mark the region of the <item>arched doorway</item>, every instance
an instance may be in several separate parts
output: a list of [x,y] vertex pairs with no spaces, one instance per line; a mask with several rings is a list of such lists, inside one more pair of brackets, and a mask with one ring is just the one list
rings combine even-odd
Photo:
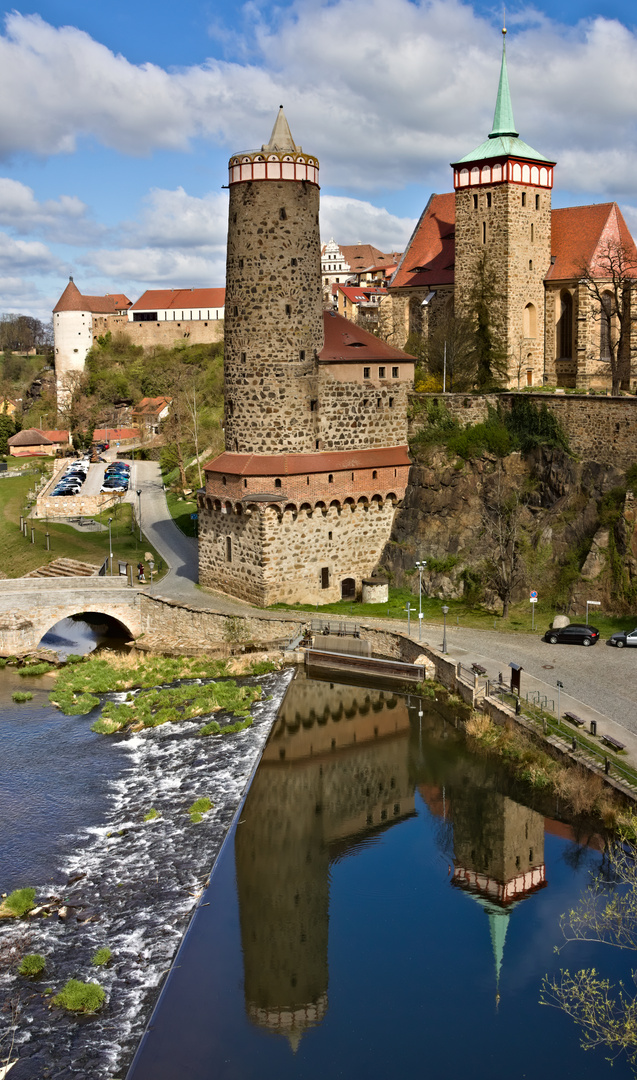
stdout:
[[344,600],[350,600],[355,598],[356,594],[356,583],[354,578],[349,577],[342,580],[341,585],[341,598]]

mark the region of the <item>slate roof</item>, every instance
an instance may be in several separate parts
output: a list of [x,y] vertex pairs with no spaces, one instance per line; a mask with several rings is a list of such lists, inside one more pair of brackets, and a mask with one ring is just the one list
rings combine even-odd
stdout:
[[320,364],[341,364],[345,362],[368,363],[379,361],[394,362],[414,362],[415,358],[402,350],[396,349],[343,316],[331,311],[323,311],[324,329],[324,345],[318,356]]
[[244,454],[225,452],[205,465],[205,471],[220,474],[246,476],[263,476],[274,477],[375,468],[386,466],[396,467],[411,464],[406,445],[397,447],[366,449],[350,451],[319,452],[308,454],[289,454],[267,455]]
[[225,288],[193,288],[191,289],[178,289],[148,290],[132,305],[131,310],[136,311],[148,311],[178,309],[184,310],[192,308],[223,308],[225,303]]

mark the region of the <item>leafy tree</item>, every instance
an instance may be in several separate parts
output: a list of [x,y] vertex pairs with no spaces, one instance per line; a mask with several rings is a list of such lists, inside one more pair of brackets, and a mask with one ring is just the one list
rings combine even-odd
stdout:
[[450,392],[461,392],[469,390],[480,383],[479,358],[475,328],[470,318],[460,314],[455,314],[447,304],[443,315],[434,325],[425,343],[424,358],[429,372],[436,377],[442,387],[444,378],[445,389]]
[[484,390],[497,389],[507,374],[507,357],[501,320],[498,316],[499,306],[499,297],[495,274],[485,250],[478,260],[466,307],[466,316],[471,322],[474,332],[474,339],[476,383],[479,389]]
[[0,416],[0,455],[8,455],[9,449],[7,440],[16,433],[16,428],[15,423],[12,418],[3,412]]
[[590,306],[590,318],[600,326],[600,360],[606,361],[606,370],[611,380],[611,394],[618,395],[621,389],[629,389],[634,357],[633,338],[633,324],[637,317],[634,310],[637,281],[637,258],[633,249],[612,238],[605,242],[592,258],[580,268],[578,275],[592,302]]
[[491,491],[485,490],[483,508],[482,522],[485,536],[489,545],[490,551],[485,564],[485,580],[493,589],[503,604],[503,619],[508,617],[510,603],[515,589],[524,582],[525,571],[520,549],[522,532],[520,519],[521,507],[519,493],[514,490],[506,490],[500,464],[499,464]]

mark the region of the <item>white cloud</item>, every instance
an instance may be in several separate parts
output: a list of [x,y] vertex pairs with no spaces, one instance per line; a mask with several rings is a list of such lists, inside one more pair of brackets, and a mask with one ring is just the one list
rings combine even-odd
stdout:
[[140,221],[131,226],[134,236],[153,247],[205,248],[211,252],[225,253],[228,216],[228,199],[226,194],[211,193],[202,197],[189,196],[182,186],[175,190],[153,189],[146,198]]
[[118,250],[98,250],[87,254],[81,261],[92,273],[113,282],[112,290],[127,289],[140,292],[149,287],[211,287],[222,286],[225,281],[225,254],[216,258],[208,258],[204,255],[177,250],[146,247],[142,248],[126,248]]
[[[493,25],[459,0],[333,0],[297,0],[291,6],[268,12],[252,4],[245,5],[244,61],[215,60],[170,72],[152,64],[135,65],[72,27],[54,28],[35,15],[9,14],[0,44],[0,154],[71,152],[83,135],[128,154],[146,154],[158,149],[184,150],[201,135],[240,151],[266,140],[279,103],[284,101],[295,137],[321,158],[323,183],[359,191],[418,182],[449,188],[449,162],[476,146],[490,129],[499,68],[499,42]],[[616,20],[599,17],[566,28],[532,11],[524,11],[507,46],[515,113],[523,137],[543,153],[565,161],[558,183],[589,191],[593,179],[588,172],[590,156],[607,150],[616,154],[618,174],[628,178],[637,170],[637,36]],[[600,180],[612,190],[611,172]]]
[[47,200],[41,203],[36,200],[32,189],[18,181],[0,176],[0,225],[11,228],[13,232],[24,235],[36,232],[43,235],[51,241],[76,244],[87,243],[103,230],[87,218],[87,207],[80,199],[74,196],[63,195],[57,200]]
[[389,213],[386,209],[375,206],[369,202],[347,197],[326,195],[321,198],[320,223],[322,240],[326,241],[333,237],[341,244],[369,243],[385,252],[404,250],[417,221],[411,218],[400,218]]
[[61,261],[53,255],[46,245],[38,241],[29,241],[17,240],[0,231],[0,275],[5,274],[12,276],[17,272],[26,271],[33,273],[63,273],[64,269]]

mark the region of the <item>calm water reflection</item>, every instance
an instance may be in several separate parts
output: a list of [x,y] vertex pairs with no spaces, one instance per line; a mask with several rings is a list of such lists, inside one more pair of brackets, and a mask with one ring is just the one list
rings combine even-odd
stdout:
[[547,806],[528,806],[505,772],[484,758],[470,754],[453,721],[414,698],[297,678],[290,686],[234,832],[221,855],[209,889],[187,937],[132,1070],[130,1080],[257,1078],[394,1077],[409,1071],[455,1078],[470,1069],[473,1077],[593,1077],[633,1075],[621,1061],[611,1071],[601,1052],[584,1055],[568,1019],[538,1004],[541,975],[560,966],[598,964],[612,974],[613,957],[588,944],[559,961],[552,948],[561,941],[558,916],[575,903],[598,856],[593,848],[578,848],[570,825],[545,816]]

